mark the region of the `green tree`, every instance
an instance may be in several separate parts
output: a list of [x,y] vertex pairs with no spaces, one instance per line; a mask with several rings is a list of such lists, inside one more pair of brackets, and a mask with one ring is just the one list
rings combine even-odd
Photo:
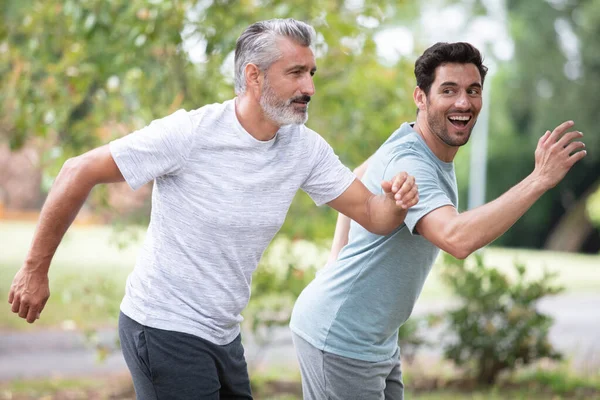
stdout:
[[[358,7],[349,2],[335,0],[323,1],[290,0],[286,1],[217,1],[117,0],[109,2],[101,0],[8,0],[1,3],[2,19],[0,26],[0,138],[16,148],[37,138],[48,151],[47,172],[53,177],[65,159],[138,128],[179,108],[193,109],[209,103],[222,101],[233,96],[231,59],[236,39],[245,27],[258,20],[279,17],[292,17],[312,23],[320,34],[317,49],[319,71],[315,79],[317,94],[311,104],[309,126],[323,135],[350,167],[356,166],[372,153],[399,124],[413,115],[411,92],[413,84],[412,61],[401,60],[395,65],[383,65],[378,59],[373,38],[377,31],[397,23],[409,23],[418,10],[416,1],[371,0]],[[282,231],[295,236],[330,237],[336,213],[326,208],[316,208],[305,194],[299,194],[290,211],[290,220],[285,223]]]
[[494,85],[497,93],[493,100],[488,189],[489,197],[496,197],[515,183],[515,177],[523,177],[533,169],[533,153],[538,139],[547,129],[551,129],[563,121],[571,119],[576,122],[575,128],[583,132],[588,154],[585,159],[573,168],[561,183],[547,194],[505,235],[500,239],[500,243],[512,246],[541,247],[573,251],[579,250],[596,251],[600,248],[600,237],[585,213],[585,203],[599,183],[597,171],[600,167],[600,138],[595,132],[600,121],[596,106],[600,101],[600,13],[600,2],[591,0],[534,2],[510,0],[506,3],[509,14],[510,29],[515,45],[514,59],[503,65]]
[[[600,161],[600,140],[595,132],[599,116],[596,110],[599,98],[600,57],[599,56],[600,2],[592,0],[554,1],[528,1],[508,0],[502,3],[506,9],[508,28],[514,44],[514,55],[510,61],[492,63],[494,79],[486,81],[486,88],[492,88],[488,149],[487,200],[495,199],[534,169],[533,155],[539,137],[546,131],[569,119],[576,121],[575,129],[583,131],[588,154],[557,187],[545,194],[497,243],[505,246],[547,248],[556,250],[597,252],[600,248],[600,230],[594,227],[586,211],[587,200],[600,185],[597,172]],[[489,16],[498,20],[489,2],[481,0],[438,0],[438,7],[453,7],[461,4],[461,11],[467,13],[465,28],[481,16]],[[460,182],[466,183],[469,151],[468,145],[458,156],[456,162]],[[487,60],[494,59],[493,43],[488,42],[491,46],[482,49]],[[465,205],[467,186],[459,186],[461,203]]]

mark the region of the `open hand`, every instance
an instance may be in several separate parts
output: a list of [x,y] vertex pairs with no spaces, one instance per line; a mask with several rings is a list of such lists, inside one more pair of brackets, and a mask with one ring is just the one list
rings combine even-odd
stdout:
[[419,199],[418,194],[418,188],[414,177],[409,175],[405,172],[401,172],[395,176],[391,181],[383,181],[381,184],[384,193],[393,199],[398,207],[405,210],[417,204]]
[[554,129],[552,132],[548,131],[539,139],[535,154],[535,166],[534,173],[542,183],[546,189],[550,189],[560,182],[575,163],[581,160],[588,153],[584,150],[585,146],[583,142],[576,140],[581,138],[584,135],[578,131],[572,131],[564,133],[574,125],[573,121],[566,121]]

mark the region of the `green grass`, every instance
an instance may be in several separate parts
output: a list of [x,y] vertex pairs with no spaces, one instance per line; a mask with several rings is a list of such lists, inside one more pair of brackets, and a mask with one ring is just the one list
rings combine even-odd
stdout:
[[[32,329],[39,326],[58,326],[65,324],[72,326],[74,321],[77,326],[83,328],[115,323],[127,276],[133,267],[141,244],[141,238],[122,250],[115,243],[115,233],[111,226],[73,226],[66,235],[57,252],[50,270],[50,283],[51,297],[40,319],[32,326],[12,314],[6,301],[12,279],[25,258],[35,227],[33,223],[0,221],[0,242],[2,246],[0,253],[0,299],[6,306],[0,306],[0,329]],[[565,286],[567,293],[597,292],[600,282],[600,274],[597,267],[600,263],[600,256],[596,256],[509,249],[489,248],[483,253],[487,263],[510,273],[515,259],[527,265],[527,276],[538,277],[544,268],[560,273],[557,282]],[[439,278],[440,265],[435,265],[425,285],[420,302],[431,302],[449,298],[450,293]],[[301,251],[304,264],[310,257],[317,266],[323,261],[327,250],[320,247],[309,252],[310,244],[303,243]],[[275,245],[270,257],[281,257]]]
[[480,390],[471,392],[449,391],[437,391],[430,393],[413,393],[408,390],[405,394],[405,398],[409,399],[426,400],[505,400],[509,399],[514,400],[550,400],[573,399],[589,400],[598,399],[598,397],[578,397],[569,395],[567,396],[556,395],[543,392],[537,392],[525,389],[492,389],[490,390]]
[[49,400],[68,399],[72,400],[103,399],[134,399],[133,392],[129,377],[102,377],[94,379],[90,378],[78,378],[68,379],[58,378],[35,380],[16,380],[8,383],[0,384],[0,400],[19,400],[40,399]]
[[563,365],[562,367],[554,369],[535,369],[521,372],[513,380],[515,384],[535,388],[545,388],[553,393],[562,395],[571,394],[579,395],[586,397],[591,392],[595,393],[596,398],[600,398],[600,372],[597,371],[594,375],[589,374],[585,375],[577,375],[570,369]]
[[[405,379],[408,386],[405,395],[407,399],[430,400],[457,400],[461,399],[480,400],[491,400],[510,399],[521,400],[600,399],[600,377],[580,377],[572,375],[564,365],[551,370],[542,370],[538,369],[520,374],[498,386],[488,388],[470,389],[466,386],[461,388],[440,387],[428,390],[410,387],[411,381]],[[103,399],[113,398],[126,399],[133,399],[130,377],[126,376],[111,376],[95,378],[65,379],[21,380],[0,384],[0,400],[9,399],[86,399],[90,398]],[[258,399],[271,400],[290,400],[301,399],[301,393],[298,373],[278,375],[274,370],[260,371],[252,375],[254,397]]]

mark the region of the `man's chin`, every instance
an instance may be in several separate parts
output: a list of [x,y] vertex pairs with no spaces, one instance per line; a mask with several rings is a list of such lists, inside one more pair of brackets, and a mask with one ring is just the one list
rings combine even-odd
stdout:
[[453,145],[457,147],[459,147],[463,146],[467,144],[470,138],[470,132],[459,136],[455,136],[453,139]]
[[473,126],[468,127],[464,128],[457,128],[453,126],[447,130],[452,141],[454,146],[462,146],[468,143],[473,129]]
[[302,125],[306,123],[308,119],[308,113],[306,112],[302,112],[304,113],[298,113],[298,115],[293,118],[290,118],[290,122],[289,125]]

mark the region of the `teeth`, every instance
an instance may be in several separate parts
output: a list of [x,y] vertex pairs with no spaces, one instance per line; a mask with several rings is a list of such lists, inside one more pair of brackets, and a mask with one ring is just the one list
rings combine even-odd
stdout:
[[448,118],[452,120],[463,121],[469,121],[470,119],[470,117],[468,116],[452,116]]

